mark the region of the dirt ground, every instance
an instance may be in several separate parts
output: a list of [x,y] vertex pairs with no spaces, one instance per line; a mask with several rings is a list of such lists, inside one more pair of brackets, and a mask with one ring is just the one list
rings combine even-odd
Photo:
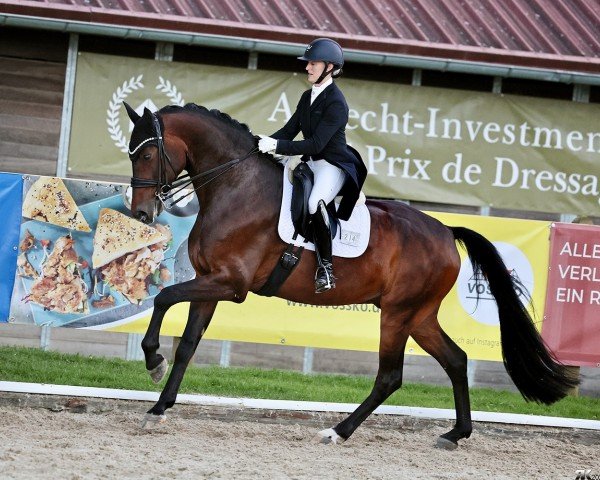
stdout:
[[336,414],[313,414],[177,405],[168,412],[168,421],[154,430],[141,430],[139,425],[147,404],[112,400],[102,401],[13,395],[8,399],[5,393],[0,401],[0,478],[5,479],[216,479],[420,479],[514,479],[531,478],[576,479],[578,469],[591,469],[594,475],[600,472],[600,432],[577,430],[476,423],[473,435],[454,452],[434,448],[436,437],[451,428],[449,422],[412,419],[408,417],[374,416],[343,445],[322,445],[313,440],[317,431],[333,426],[342,417]]

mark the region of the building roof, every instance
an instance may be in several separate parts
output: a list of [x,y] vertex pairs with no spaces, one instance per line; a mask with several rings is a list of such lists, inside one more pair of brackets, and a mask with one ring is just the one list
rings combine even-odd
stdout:
[[325,36],[336,39],[349,52],[380,54],[382,61],[389,56],[398,56],[478,63],[600,75],[600,0],[372,0],[62,0],[0,0],[0,24],[13,25],[15,19],[30,18],[98,25],[107,25],[130,29],[143,37],[143,31],[163,31],[299,45],[304,45],[316,37]]

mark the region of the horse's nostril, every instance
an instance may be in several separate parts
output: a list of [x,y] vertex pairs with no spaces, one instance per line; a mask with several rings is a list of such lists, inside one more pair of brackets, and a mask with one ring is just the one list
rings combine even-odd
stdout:
[[142,222],[146,224],[149,223],[149,218],[146,212],[142,211],[137,211],[135,215],[136,218]]

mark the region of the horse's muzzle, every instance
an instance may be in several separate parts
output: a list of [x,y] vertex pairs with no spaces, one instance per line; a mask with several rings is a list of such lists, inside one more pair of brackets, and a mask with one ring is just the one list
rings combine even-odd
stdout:
[[140,221],[146,224],[149,224],[152,220],[149,215],[145,212],[141,210],[139,210],[135,212],[135,218]]

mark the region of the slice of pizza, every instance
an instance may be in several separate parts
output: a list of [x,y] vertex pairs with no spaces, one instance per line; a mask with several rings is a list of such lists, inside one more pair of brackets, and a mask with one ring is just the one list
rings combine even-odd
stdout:
[[170,272],[162,265],[164,254],[172,237],[169,227],[159,224],[152,226],[147,225],[112,209],[101,209],[94,239],[94,246],[92,260],[93,268],[98,269],[99,276],[108,284],[110,288],[123,294],[131,303],[140,304],[149,294],[148,288],[150,283],[158,285],[170,278]]
[[29,261],[25,252],[18,255],[17,262],[17,267],[18,275],[25,278],[31,278],[35,279],[39,277],[38,273]]
[[57,177],[49,177],[41,176],[29,189],[23,202],[22,213],[25,217],[59,226],[73,230],[85,232],[90,232],[91,230],[87,222],[72,196],[67,189],[62,179]]
[[87,297],[87,286],[83,280],[80,268],[79,258],[74,248],[74,241],[71,236],[64,236],[57,239],[53,250],[43,262],[41,266],[41,274],[33,283],[29,294],[23,300],[39,304],[46,310],[61,313],[89,313]]

